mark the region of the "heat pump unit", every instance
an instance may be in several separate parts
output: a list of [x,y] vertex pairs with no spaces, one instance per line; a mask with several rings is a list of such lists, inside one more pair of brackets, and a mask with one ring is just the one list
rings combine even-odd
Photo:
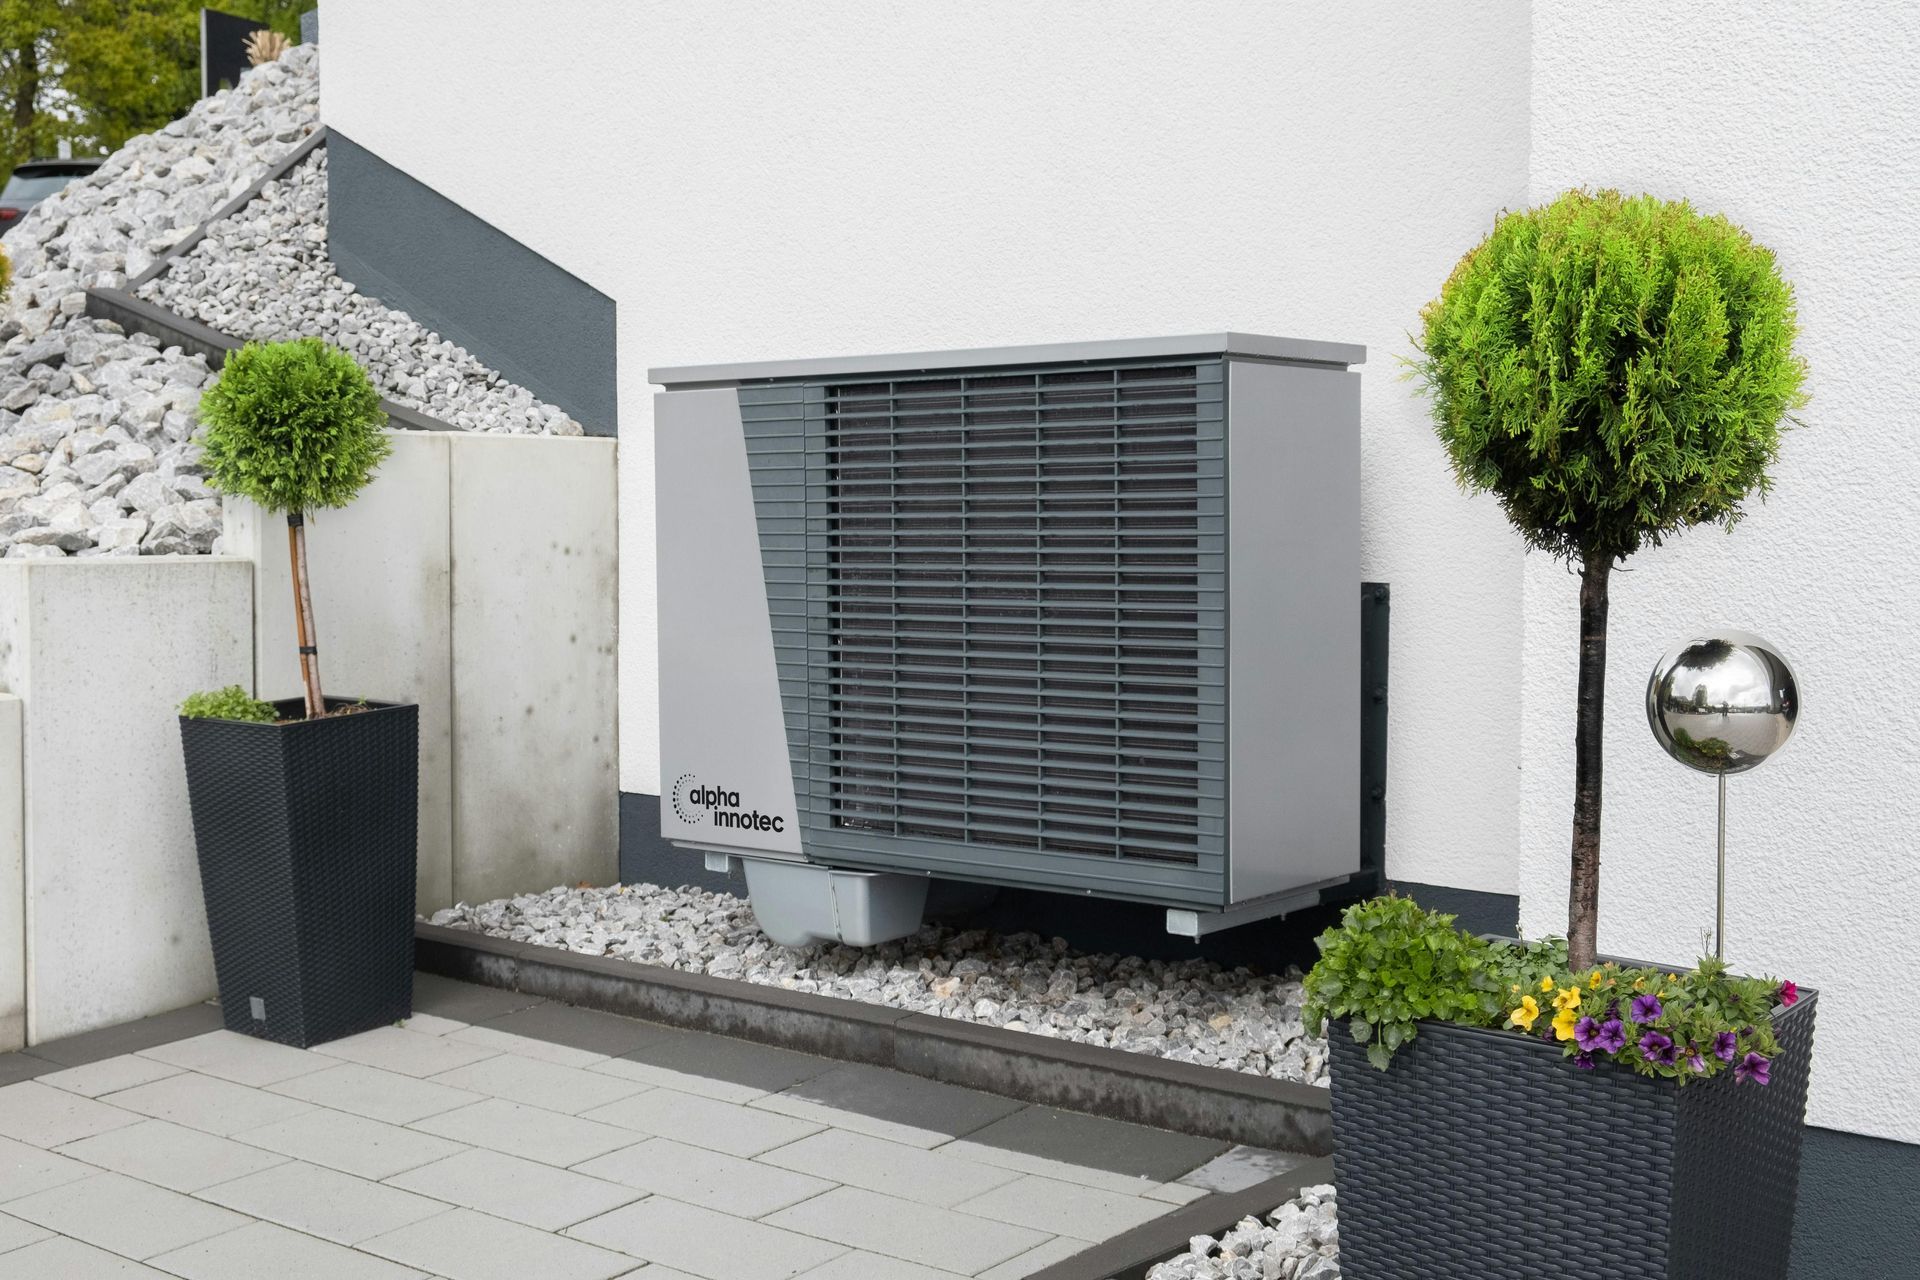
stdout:
[[826,937],[867,944],[913,930],[930,877],[1164,905],[1171,929],[1192,934],[1290,909],[1361,871],[1359,403],[1358,345],[1231,334],[656,370],[655,439],[663,837],[725,866],[741,858],[760,923],[783,943]]

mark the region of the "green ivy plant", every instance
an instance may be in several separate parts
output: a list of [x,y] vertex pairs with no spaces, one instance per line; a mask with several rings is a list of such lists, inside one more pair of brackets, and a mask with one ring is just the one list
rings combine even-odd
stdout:
[[199,412],[205,429],[201,443],[213,488],[250,499],[268,511],[285,513],[288,524],[298,642],[308,718],[325,714],[307,565],[305,516],[311,509],[344,507],[354,498],[392,448],[382,432],[386,419],[378,393],[364,369],[349,355],[314,338],[265,344],[251,343],[227,357],[219,379],[201,397]]
[[1366,1047],[1371,1064],[1385,1070],[1397,1050],[1417,1036],[1417,1020],[1431,1019],[1477,1026],[1493,1026],[1503,1011],[1500,984],[1491,972],[1491,950],[1487,943],[1456,928],[1454,916],[1424,910],[1409,898],[1383,897],[1357,903],[1344,911],[1340,924],[1317,938],[1320,958],[1305,980],[1305,1022],[1312,1035],[1324,1035],[1327,1019],[1345,1020],[1351,1036]]
[[1528,545],[1565,559],[1580,572],[1580,634],[1568,935],[1575,968],[1595,964],[1599,886],[1603,719],[1609,576],[1617,561],[1694,525],[1734,526],[1749,495],[1765,495],[1787,415],[1804,402],[1805,363],[1795,355],[1796,306],[1772,254],[1724,217],[1700,214],[1685,202],[1574,189],[1543,206],[1504,214],[1486,239],[1462,258],[1434,301],[1424,308],[1415,369],[1431,399],[1434,425],[1463,488],[1493,494]]
[[203,718],[265,723],[277,722],[279,715],[273,704],[254,698],[242,686],[235,684],[217,690],[194,693],[184,700],[179,709],[180,716],[193,719]]

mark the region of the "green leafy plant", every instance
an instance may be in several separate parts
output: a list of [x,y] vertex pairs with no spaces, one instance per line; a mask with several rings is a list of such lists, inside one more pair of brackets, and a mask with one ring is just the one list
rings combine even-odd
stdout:
[[184,717],[270,723],[278,721],[277,709],[271,703],[254,698],[241,686],[236,684],[212,691],[197,692],[186,698],[180,706],[179,714]]
[[1424,309],[1415,370],[1430,396],[1435,426],[1463,488],[1494,494],[1528,545],[1562,557],[1580,573],[1580,654],[1575,741],[1576,777],[1571,853],[1569,941],[1575,967],[1592,966],[1596,951],[1602,768],[1601,750],[1609,576],[1616,561],[1695,524],[1735,525],[1750,494],[1765,494],[1786,416],[1802,403],[1805,366],[1793,353],[1796,317],[1791,287],[1779,276],[1772,254],[1723,217],[1700,215],[1686,203],[1575,190],[1544,206],[1503,215],[1487,238],[1460,261],[1437,298]]
[[1341,1020],[1375,1067],[1385,1070],[1398,1050],[1415,1039],[1421,1019],[1474,1027],[1500,1028],[1555,1044],[1582,1070],[1610,1060],[1644,1075],[1691,1083],[1731,1071],[1743,1082],[1768,1084],[1771,1059],[1779,1052],[1771,1017],[1776,1003],[1790,1006],[1800,998],[1793,982],[1731,977],[1722,961],[1704,958],[1689,975],[1609,963],[1583,968],[1570,965],[1567,940],[1488,942],[1458,929],[1453,916],[1427,911],[1408,899],[1386,897],[1355,904],[1317,940],[1321,956],[1305,980],[1305,1025],[1314,1035],[1326,1035],[1328,1020]]
[[1455,928],[1455,916],[1426,911],[1409,899],[1384,896],[1347,907],[1339,924],[1316,939],[1321,956],[1305,980],[1305,1022],[1310,1033],[1323,1036],[1327,1019],[1343,1019],[1355,1041],[1366,1045],[1369,1060],[1384,1070],[1396,1051],[1417,1036],[1417,1020],[1430,1019],[1474,1025],[1493,1025],[1502,1011],[1499,983],[1491,973],[1489,944]]
[[297,632],[308,717],[325,714],[307,568],[305,513],[316,508],[346,506],[392,449],[381,430],[386,420],[378,393],[364,370],[350,356],[313,338],[267,344],[250,343],[228,357],[217,381],[207,389],[200,402],[204,456],[213,487],[286,515],[293,575]]
[[5,302],[10,294],[13,273],[10,256],[0,247],[0,303]]

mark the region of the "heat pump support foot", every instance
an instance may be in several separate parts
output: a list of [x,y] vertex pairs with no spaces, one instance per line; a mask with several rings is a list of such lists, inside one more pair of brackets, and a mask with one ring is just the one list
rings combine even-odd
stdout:
[[737,857],[745,872],[750,903],[760,928],[777,944],[796,947],[830,942],[867,947],[909,936],[921,928],[929,882],[928,877],[837,869],[799,862]]

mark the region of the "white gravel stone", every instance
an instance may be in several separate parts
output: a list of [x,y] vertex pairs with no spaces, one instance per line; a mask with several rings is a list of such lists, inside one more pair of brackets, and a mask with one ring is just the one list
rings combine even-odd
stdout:
[[1300,1195],[1263,1219],[1248,1217],[1218,1238],[1197,1235],[1190,1240],[1188,1252],[1155,1265],[1147,1274],[1147,1280],[1339,1280],[1338,1235],[1334,1186],[1322,1185],[1303,1188]]
[[1297,975],[1267,976],[1198,959],[1170,962],[1072,951],[1063,940],[931,925],[909,939],[868,949],[835,946],[794,949],[777,945],[760,932],[745,899],[693,889],[639,885],[604,888],[564,888],[436,912],[431,921],[510,939],[1017,1029],[1030,1033],[1323,1086],[1328,1072],[1326,1042],[1306,1035],[1301,1016],[1302,990]]
[[[300,45],[153,134],[133,138],[94,172],[37,205],[4,240],[16,277],[0,321],[0,552],[11,557],[212,552],[221,525],[218,495],[208,490],[194,437],[200,396],[211,375],[205,360],[84,314],[86,287],[118,288],[260,178],[318,126],[319,72],[317,49]],[[340,343],[347,317],[359,326],[356,353],[386,393],[458,428],[579,435],[580,425],[402,315],[358,294],[335,276],[325,257],[324,159],[220,223],[189,261],[197,265],[176,281],[171,271],[147,294],[238,337],[266,339],[315,334]],[[405,395],[394,374],[425,388],[418,399]]]

